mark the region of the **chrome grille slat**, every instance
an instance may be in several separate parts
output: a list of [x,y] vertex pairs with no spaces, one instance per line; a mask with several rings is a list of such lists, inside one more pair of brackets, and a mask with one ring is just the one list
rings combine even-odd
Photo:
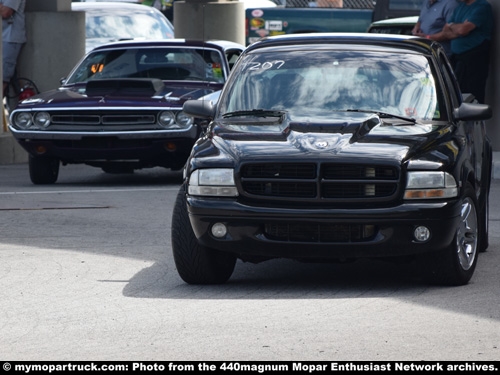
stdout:
[[52,124],[57,125],[112,125],[139,125],[137,124],[151,125],[156,123],[156,116],[153,114],[139,114],[121,115],[123,114],[110,115],[66,114],[55,114],[51,116]]
[[52,124],[58,125],[62,124],[75,125],[100,125],[100,115],[83,115],[63,114],[51,115],[51,120]]
[[103,125],[123,125],[148,124],[152,124],[156,123],[156,117],[153,115],[143,115],[137,114],[139,115],[106,115],[102,116],[102,121],[101,119]]

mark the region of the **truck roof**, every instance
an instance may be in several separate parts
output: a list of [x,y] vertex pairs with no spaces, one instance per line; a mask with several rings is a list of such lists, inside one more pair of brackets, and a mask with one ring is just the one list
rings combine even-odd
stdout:
[[307,33],[303,34],[289,34],[262,38],[262,39],[249,46],[246,51],[249,52],[266,47],[293,46],[301,45],[326,44],[334,44],[365,45],[398,48],[403,48],[424,53],[432,53],[433,46],[435,46],[434,42],[426,39],[414,36],[386,34],[352,33]]

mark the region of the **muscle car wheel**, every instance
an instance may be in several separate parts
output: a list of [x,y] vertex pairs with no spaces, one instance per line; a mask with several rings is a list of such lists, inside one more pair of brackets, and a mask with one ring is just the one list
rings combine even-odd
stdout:
[[476,267],[479,248],[479,221],[477,209],[477,203],[472,185],[467,184],[461,205],[461,219],[459,225],[457,226],[454,240],[446,250],[436,255],[433,259],[429,259],[429,269],[432,280],[437,283],[445,285],[464,285],[468,283],[472,276]]
[[234,255],[209,248],[200,245],[193,231],[188,217],[186,197],[184,187],[181,187],[177,196],[172,216],[171,237],[174,260],[180,277],[187,283],[192,284],[218,284],[226,282],[231,276],[235,268],[236,258]]
[[33,184],[52,184],[56,182],[58,177],[60,163],[58,159],[54,158],[42,157],[34,157],[30,155],[29,158],[29,171],[31,180]]

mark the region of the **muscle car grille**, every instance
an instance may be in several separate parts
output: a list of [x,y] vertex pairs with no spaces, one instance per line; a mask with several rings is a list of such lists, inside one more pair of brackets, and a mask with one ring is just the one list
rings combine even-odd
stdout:
[[247,164],[242,167],[241,174],[241,183],[244,193],[248,196],[275,199],[290,199],[328,201],[367,201],[371,200],[386,201],[393,199],[398,190],[399,182],[399,169],[393,166],[350,165],[325,163],[320,164],[310,163],[266,163],[261,164]]
[[298,223],[294,224],[266,224],[264,233],[267,238],[271,240],[286,242],[346,243],[351,242],[359,242],[368,241],[374,238],[377,232],[377,228],[373,225],[343,224],[313,224]]
[[56,125],[62,124],[69,125],[127,125],[150,124],[156,124],[156,116],[152,114],[132,114],[124,115],[126,114],[108,115],[86,114],[53,114],[51,117],[52,123]]

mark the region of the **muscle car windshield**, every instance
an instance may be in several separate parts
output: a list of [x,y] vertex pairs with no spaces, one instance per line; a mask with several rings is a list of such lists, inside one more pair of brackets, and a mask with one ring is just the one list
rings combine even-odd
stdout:
[[95,79],[120,78],[156,78],[164,80],[186,80],[205,81],[224,83],[221,53],[215,50],[204,48],[179,48],[175,47],[169,48],[136,48],[105,50],[101,50],[90,53],[74,71],[65,84],[83,83]]
[[409,54],[404,55],[373,52],[319,51],[311,55],[297,50],[283,53],[263,53],[256,55],[248,54],[235,69],[231,89],[222,100],[221,114],[256,109],[287,111],[290,119],[297,121],[306,121],[310,117],[328,117],[334,111],[359,110],[370,111],[419,120],[445,120],[446,113],[439,84],[434,79],[429,62],[424,56]]

